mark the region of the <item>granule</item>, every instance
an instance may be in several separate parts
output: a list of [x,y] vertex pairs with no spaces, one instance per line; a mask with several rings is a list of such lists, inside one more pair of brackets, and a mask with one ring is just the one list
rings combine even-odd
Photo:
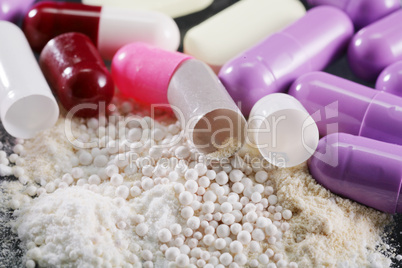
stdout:
[[[166,267],[172,262],[185,266],[191,263],[203,266],[257,267],[261,265],[267,267],[284,266],[293,261],[301,267],[366,267],[372,265],[389,266],[390,262],[376,247],[387,250],[380,236],[390,217],[385,214],[335,196],[316,183],[309,174],[305,166],[289,169],[281,169],[270,166],[255,166],[264,162],[259,152],[245,146],[222,167],[208,167],[193,157],[194,148],[190,147],[185,139],[159,152],[153,144],[167,144],[176,137],[167,130],[175,128],[175,133],[181,132],[175,121],[168,126],[158,122],[158,129],[165,131],[163,140],[141,141],[142,147],[134,150],[117,139],[111,139],[140,126],[136,124],[120,127],[124,122],[118,117],[112,117],[109,121],[99,118],[99,133],[92,129],[98,124],[92,120],[60,118],[55,127],[24,143],[24,155],[20,156],[25,178],[23,184],[19,181],[3,184],[7,201],[15,210],[14,228],[26,249],[23,253],[27,266],[32,266],[33,261],[41,267],[58,266],[72,267],[79,266],[146,267]],[[77,149],[65,138],[65,127],[71,123],[74,137],[92,140],[102,135],[100,148]],[[171,164],[166,168],[160,168],[151,153],[160,160],[166,159]],[[135,154],[129,159],[119,159],[127,150]],[[101,129],[112,129],[115,134],[107,136]],[[90,153],[95,161],[90,162],[88,156],[79,158],[85,152]],[[151,125],[152,118],[144,117],[147,125]],[[101,162],[95,159],[98,155],[105,155]],[[268,264],[265,255],[269,257]]]

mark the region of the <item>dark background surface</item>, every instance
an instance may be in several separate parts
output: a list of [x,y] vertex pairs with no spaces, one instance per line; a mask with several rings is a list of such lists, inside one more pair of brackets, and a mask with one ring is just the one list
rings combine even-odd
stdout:
[[[11,212],[5,213],[0,212],[0,267],[24,267],[21,250],[19,248],[19,240],[11,231],[6,222],[11,218]],[[181,30],[182,38],[189,29],[198,24],[232,4],[239,0],[215,0],[213,4],[203,11],[179,18],[175,20]],[[365,85],[370,87],[374,87],[374,85],[361,80],[354,76],[350,69],[345,56],[343,56],[328,67],[325,71]],[[395,222],[396,223],[387,230],[392,234],[387,238],[391,246],[397,248],[397,253],[402,254],[400,250],[400,245],[402,245],[402,216],[394,215]],[[11,149],[14,143],[14,139],[8,135],[0,123],[0,140],[4,145],[3,150],[7,151],[7,153],[11,153]],[[0,178],[0,180],[14,180],[15,178]],[[402,265],[397,264],[393,267],[402,267]],[[70,0],[70,2],[81,2],[77,0]],[[307,6],[304,0],[302,2]],[[376,0],[367,0],[371,2]],[[182,44],[179,49],[182,50]]]

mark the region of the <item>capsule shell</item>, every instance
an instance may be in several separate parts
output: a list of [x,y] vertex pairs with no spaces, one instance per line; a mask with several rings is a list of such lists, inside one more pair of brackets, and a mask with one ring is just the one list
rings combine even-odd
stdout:
[[177,24],[169,17],[161,13],[154,11],[149,11],[84,5],[79,3],[59,2],[53,2],[45,1],[37,4],[29,11],[24,20],[23,27],[24,32],[34,51],[40,52],[49,40],[61,34],[69,32],[79,32],[88,36],[98,49],[104,59],[111,60],[118,49],[127,44],[134,42],[144,42],[168,50],[177,50],[180,42],[180,34]]
[[101,105],[107,105],[111,100],[114,94],[114,84],[111,76],[98,52],[88,37],[79,33],[65,33],[53,39],[46,45],[41,54],[39,59],[41,68],[49,84],[53,91],[58,97],[61,103],[67,111],[71,111],[72,115],[84,117],[93,116],[98,113]]
[[400,49],[400,45],[402,42],[402,10],[400,10],[391,14],[380,20],[360,30],[353,38],[348,49],[348,58],[351,69],[359,77],[368,81],[375,81],[382,70],[388,66],[402,59],[402,49]]
[[386,92],[380,92],[345,79],[323,72],[313,72],[304,75],[297,79],[290,88],[289,93],[301,102],[316,122],[321,135],[324,136],[336,132],[342,132],[366,137],[386,142],[402,145],[402,99]]
[[118,51],[112,62],[112,75],[117,86],[123,93],[140,101],[158,107],[171,107],[179,121],[185,126],[186,134],[199,151],[208,154],[213,153],[226,146],[229,142],[238,144],[237,148],[243,144],[246,122],[243,116],[219,80],[210,67],[200,61],[193,59],[189,56],[178,52],[165,51],[142,43],[134,43],[125,46]]
[[315,180],[326,188],[334,193],[358,202],[381,211],[389,213],[402,213],[402,199],[400,193],[401,189],[402,171],[402,147],[387,143],[363,137],[355,136],[343,133],[334,133],[321,139],[316,152],[310,159],[308,163],[309,169],[312,176]]
[[322,6],[311,9],[301,18],[280,32],[270,36],[255,46],[239,55],[224,65],[219,73],[219,77],[233,99],[240,105],[244,114],[248,115],[253,105],[264,96],[272,93],[285,92],[293,81],[301,75],[308,72],[323,69],[341,53],[349,41],[353,33],[353,26],[351,21],[345,13],[336,8],[328,6]]
[[57,121],[59,114],[59,107],[41,71],[35,58],[23,33],[15,24],[7,21],[0,21],[0,34],[2,37],[0,44],[0,115],[2,123],[6,131],[14,137],[26,139],[32,138],[40,132],[53,126]]
[[184,38],[184,52],[206,63],[217,73],[224,64],[231,59],[273,33],[279,31],[304,15],[306,11],[301,2],[292,0],[251,0],[247,1],[240,1],[236,3],[189,30]]
[[254,105],[248,120],[248,128],[249,138],[253,147],[256,146],[264,158],[270,163],[276,166],[285,167],[292,167],[301,164],[311,157],[317,146],[319,138],[319,134],[317,126],[314,121],[300,102],[290,95],[282,93],[276,93],[265,96]]
[[382,91],[401,97],[402,97],[402,61],[398,61],[384,69],[379,76],[376,82],[376,89]]
[[169,104],[167,97],[167,92],[170,81],[176,70],[183,62],[191,58],[191,56],[182,53],[163,50],[140,43],[134,43],[125,46],[120,49],[113,59],[112,64],[112,74],[116,85],[123,94],[145,104]]
[[113,6],[122,8],[126,9],[131,8],[147,10],[152,10],[160,12],[175,18],[187,15],[204,9],[210,5],[214,0],[145,0],[147,1],[139,0],[83,0],[82,2],[87,5],[108,6]]
[[2,0],[0,3],[0,20],[4,20],[12,22],[16,22],[25,15],[28,10],[35,1],[36,0]]
[[400,0],[377,0],[373,1],[361,0],[306,0],[310,6],[329,5],[339,8],[345,12],[352,20],[356,28],[356,30],[364,27],[400,9],[401,5]]

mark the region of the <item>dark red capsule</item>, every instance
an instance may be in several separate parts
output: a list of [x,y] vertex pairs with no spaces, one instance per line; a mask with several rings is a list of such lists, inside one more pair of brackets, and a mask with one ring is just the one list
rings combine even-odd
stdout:
[[22,28],[31,46],[34,51],[40,53],[49,40],[61,34],[69,32],[79,32],[85,34],[97,45],[98,33],[101,7],[97,6],[83,5],[79,3],[60,2],[50,1],[44,1],[36,4],[25,16]]
[[[68,112],[76,105],[78,110],[74,111],[74,116],[86,117],[93,116],[98,113],[101,102],[104,102],[106,106],[111,100],[114,94],[114,84],[111,76],[96,48],[88,37],[79,33],[66,33],[55,38],[48,42],[44,48],[40,56],[40,66],[52,90],[58,97],[61,103]],[[80,105],[78,109],[78,104],[86,104]]]

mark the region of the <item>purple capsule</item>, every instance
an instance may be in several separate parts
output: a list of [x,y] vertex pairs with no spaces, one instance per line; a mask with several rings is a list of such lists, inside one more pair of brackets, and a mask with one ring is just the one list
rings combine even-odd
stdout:
[[17,22],[18,20],[24,16],[31,6],[35,1],[36,0],[1,0],[0,3],[0,20],[5,20],[13,22]]
[[242,53],[225,64],[220,71],[219,77],[229,93],[238,105],[240,105],[244,115],[248,115],[254,104],[260,99],[268,94],[286,91],[293,81],[302,74],[323,69],[339,55],[347,45],[354,31],[352,22],[346,14],[337,8],[326,6],[322,6],[311,9],[304,16],[283,30],[270,36],[255,46]]
[[334,193],[387,213],[402,213],[402,199],[400,195],[402,176],[402,146],[399,146],[363,137],[355,136],[343,133],[335,133],[322,138],[319,142],[318,147],[314,155],[309,159],[308,163],[310,172],[315,180],[326,188]]
[[319,72],[313,72],[304,75],[297,79],[290,88],[289,93],[300,101],[316,122],[321,136],[327,135],[331,133],[342,132],[366,137],[386,142],[402,145],[402,99],[386,92],[381,92],[327,73]]
[[379,76],[376,82],[376,89],[382,91],[401,97],[402,97],[402,61],[398,61],[384,69]]
[[375,81],[382,70],[388,66],[402,59],[402,10],[400,10],[391,14],[376,22],[360,30],[353,38],[349,46],[348,53],[348,58],[350,66],[355,74],[361,78],[370,81]]
[[306,0],[310,6],[329,5],[339,8],[345,12],[352,20],[356,28],[359,29],[368,25],[376,21],[401,8],[401,4],[399,0],[335,0]]

